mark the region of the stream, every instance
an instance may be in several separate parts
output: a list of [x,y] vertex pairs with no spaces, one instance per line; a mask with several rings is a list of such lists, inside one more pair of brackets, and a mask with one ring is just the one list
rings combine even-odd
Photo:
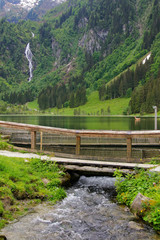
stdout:
[[78,182],[67,190],[67,197],[62,201],[53,206],[47,203],[40,204],[30,213],[5,227],[0,233],[3,234],[7,237],[7,240],[145,240],[143,239],[154,240],[160,239],[160,236],[158,235],[148,226],[136,219],[134,215],[130,213],[129,209],[126,207],[118,205],[113,200],[114,192],[114,185],[115,179],[110,177],[89,177],[81,176]]

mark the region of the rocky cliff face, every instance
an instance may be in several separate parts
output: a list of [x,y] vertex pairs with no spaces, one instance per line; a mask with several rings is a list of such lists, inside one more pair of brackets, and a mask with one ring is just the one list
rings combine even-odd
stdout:
[[92,54],[96,51],[100,51],[102,46],[102,43],[104,43],[108,34],[108,31],[103,31],[105,30],[99,31],[101,30],[97,31],[92,29],[90,30],[88,31],[90,32],[85,33],[82,38],[79,42],[79,47],[80,47],[84,48],[87,52]]

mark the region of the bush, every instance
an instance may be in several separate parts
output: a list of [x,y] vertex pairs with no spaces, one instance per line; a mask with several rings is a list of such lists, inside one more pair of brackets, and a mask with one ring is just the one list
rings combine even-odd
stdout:
[[142,217],[143,219],[151,224],[155,230],[160,231],[160,174],[156,172],[152,172],[143,170],[138,171],[136,175],[130,174],[129,174],[124,178],[119,170],[115,170],[116,181],[117,199],[119,203],[125,204],[130,207],[134,199],[139,192],[145,196],[150,198],[149,205],[145,206],[144,207]]
[[0,216],[2,217],[4,210],[3,205],[1,200],[0,202]]

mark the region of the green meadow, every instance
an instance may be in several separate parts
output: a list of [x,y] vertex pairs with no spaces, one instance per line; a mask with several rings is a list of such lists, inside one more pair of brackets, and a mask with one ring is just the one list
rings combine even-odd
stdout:
[[[59,109],[56,108],[48,109],[42,113],[51,113],[55,115],[64,115],[68,116],[79,115],[123,115],[127,108],[129,104],[130,98],[120,98],[109,100],[101,101],[99,100],[98,91],[95,91],[90,94],[87,99],[88,99],[86,104],[82,106],[75,108],[68,108],[70,107]],[[35,109],[38,113],[39,111],[39,107],[36,99],[35,101],[28,103],[27,106],[29,109],[34,111]]]
[[[64,176],[63,170],[58,167],[56,163],[43,161],[39,159],[25,159],[13,157],[0,156],[0,229],[7,223],[21,215],[25,214],[28,210],[28,209],[33,207],[34,205],[43,201],[49,201],[54,204],[59,200],[63,199],[66,195],[65,190],[61,186],[61,180]],[[7,143],[0,142],[0,149],[11,149],[9,145],[7,148]]]

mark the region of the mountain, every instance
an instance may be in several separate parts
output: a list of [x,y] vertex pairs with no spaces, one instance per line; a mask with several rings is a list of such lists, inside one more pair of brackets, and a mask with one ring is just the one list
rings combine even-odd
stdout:
[[5,17],[6,17],[11,21],[17,21],[20,19],[24,19],[39,20],[41,16],[42,16],[49,10],[60,4],[66,0],[0,0],[0,18]]
[[[48,11],[38,22],[31,20],[37,14],[33,15],[36,7],[30,13],[30,20],[27,21],[21,20],[16,23],[8,22],[5,18],[0,21],[0,96],[5,101],[22,104],[38,97],[39,106],[43,109],[56,106],[60,108],[64,106],[76,107],[83,104],[87,101],[86,95],[95,90],[99,90],[99,96],[101,100],[112,99],[118,97],[131,97],[131,102],[126,112],[151,112],[151,104],[159,102],[159,97],[154,98],[154,93],[152,93],[152,101],[146,104],[149,95],[141,94],[145,97],[141,101],[137,100],[140,89],[145,88],[142,92],[147,94],[149,87],[153,85],[148,83],[158,78],[159,68],[159,56],[160,8],[160,3],[156,0],[118,0],[114,1],[106,0],[69,0]],[[27,45],[29,49],[28,56],[26,56],[26,51]],[[147,55],[147,61],[143,62]],[[33,77],[31,78],[31,72],[33,73]]]

